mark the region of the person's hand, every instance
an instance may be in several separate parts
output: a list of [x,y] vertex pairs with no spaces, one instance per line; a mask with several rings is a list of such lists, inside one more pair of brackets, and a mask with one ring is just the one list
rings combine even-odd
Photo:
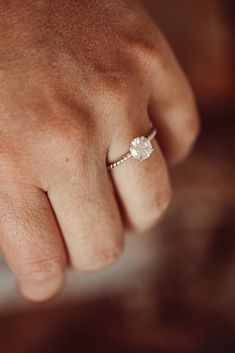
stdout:
[[[98,0],[80,1],[66,0],[22,1],[1,2],[0,9],[0,241],[2,251],[19,284],[20,289],[24,296],[33,300],[44,300],[56,294],[63,284],[65,266],[70,263],[77,270],[85,271],[96,270],[113,262],[122,252],[124,227],[128,227],[143,230],[155,224],[167,207],[171,194],[166,162],[176,163],[187,155],[198,133],[198,117],[192,92],[186,79],[161,33],[141,6],[133,5],[126,1]],[[158,129],[157,139],[153,143],[154,151],[149,159],[141,162],[131,159],[108,172],[106,165],[127,151],[130,143],[135,137],[148,135],[152,123]]]

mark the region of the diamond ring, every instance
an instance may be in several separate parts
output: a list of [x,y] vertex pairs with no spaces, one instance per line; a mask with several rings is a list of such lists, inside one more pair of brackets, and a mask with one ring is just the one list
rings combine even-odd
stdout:
[[151,141],[155,136],[157,132],[155,128],[153,128],[150,133],[147,137],[142,136],[136,138],[131,142],[130,147],[128,152],[124,154],[119,158],[115,161],[107,165],[108,170],[110,170],[121,164],[132,157],[138,161],[142,161],[148,158],[149,158],[153,151]]

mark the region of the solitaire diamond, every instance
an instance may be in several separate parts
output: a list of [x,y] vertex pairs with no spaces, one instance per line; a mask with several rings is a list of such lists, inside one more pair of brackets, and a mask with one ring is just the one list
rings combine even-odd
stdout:
[[154,138],[157,132],[158,131],[154,128],[153,127],[150,131],[150,132],[146,138],[143,136],[135,138],[131,143],[130,148],[129,146],[129,151],[124,154],[120,157],[114,161],[110,163],[107,163],[107,167],[109,171],[110,170],[120,165],[131,158],[132,157],[136,159],[138,161],[142,161],[150,157],[150,156],[153,151],[152,145],[150,141]]
[[143,135],[142,137],[138,137],[134,139],[131,143],[130,148],[130,152],[133,158],[137,159],[139,161],[145,160],[145,159],[149,158],[153,150],[151,142],[146,138]]

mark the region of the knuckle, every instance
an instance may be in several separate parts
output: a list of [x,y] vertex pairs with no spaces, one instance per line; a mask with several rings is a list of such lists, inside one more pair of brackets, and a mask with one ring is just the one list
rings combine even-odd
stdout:
[[181,155],[179,159],[182,159],[186,157],[191,150],[196,141],[197,140],[200,133],[200,122],[199,117],[195,114],[193,117],[192,114],[190,118],[184,125],[184,133],[182,137],[179,141],[179,148],[181,151],[180,155]]
[[42,156],[41,159],[41,166],[47,165],[49,160],[50,162],[49,168],[53,168],[54,172],[60,170],[54,174],[54,179],[63,178],[67,175],[72,175],[77,172],[77,165],[81,166],[81,170],[87,166],[87,156],[90,152],[89,150],[94,145],[86,143],[93,135],[94,137],[93,131],[84,121],[80,124],[79,118],[75,123],[69,119],[58,130],[55,126],[50,126],[48,131],[43,136],[43,142],[38,145]]
[[149,211],[145,213],[145,214],[149,215],[145,218],[145,220],[140,226],[141,230],[145,230],[150,228],[156,224],[160,219],[167,209],[170,203],[172,196],[172,192],[170,186],[168,186],[160,192],[156,193],[158,194],[154,196],[153,202],[150,205]]
[[136,29],[126,34],[126,43],[131,50],[134,55],[135,59],[143,66],[147,66],[155,64],[155,62],[162,58],[163,49],[162,40],[159,31],[156,31],[156,25],[152,23],[151,19],[148,17],[143,17],[142,22],[138,17],[133,26]]
[[92,121],[90,108],[83,104],[71,101],[67,101],[64,97],[49,97],[51,101],[46,102],[47,108],[47,112],[46,116],[42,116],[41,112],[37,112],[35,130],[35,134],[41,144],[45,144],[50,147],[57,146],[55,147],[61,146],[61,148],[70,149],[76,142],[76,145],[83,141],[83,136],[88,134],[88,130],[92,129],[91,122]]
[[189,137],[191,144],[192,145],[198,138],[201,130],[201,126],[199,117],[197,114],[193,117],[191,125],[191,133],[189,133]]
[[99,83],[100,90],[97,93],[98,97],[108,99],[114,100],[118,97],[122,95],[122,92],[126,92],[128,91],[126,85],[127,78],[127,74],[124,69],[113,67],[107,67],[107,65],[105,64],[96,64],[93,68],[94,70],[95,84]]
[[136,43],[135,44],[136,57],[141,65],[142,68],[153,68],[157,63],[158,67],[162,67],[165,65],[165,61],[163,60],[163,56],[160,50],[160,48],[150,41],[144,40],[143,40]]
[[155,209],[156,209],[156,213],[160,216],[166,211],[171,201],[172,197],[172,192],[170,186],[167,186],[167,187],[161,194],[157,196],[156,200],[156,204]]
[[80,259],[78,262],[74,263],[74,266],[77,270],[87,272],[97,271],[112,264],[117,261],[117,259],[121,256],[123,249],[123,244],[119,244],[119,245],[112,246],[111,248],[103,248],[102,250],[96,251],[96,253],[86,257],[84,260]]
[[200,123],[200,119],[197,108],[195,98],[191,89],[187,86],[184,94],[181,98],[180,104],[183,118],[182,125],[184,130],[178,132],[177,144],[175,149],[176,153],[173,162],[174,163],[180,162],[182,160],[188,155],[199,136],[201,128]]
[[[98,95],[97,102],[97,106],[100,106],[102,111],[106,114],[107,108],[116,115],[121,116],[126,116],[126,115],[130,109],[130,105],[133,101],[133,97],[136,97],[136,91],[137,89],[136,84],[130,74],[125,73],[121,72],[114,74],[118,76],[117,78],[111,77],[113,78],[107,77],[102,77],[100,86],[102,87]],[[113,119],[112,123],[116,121]],[[135,94],[132,93],[135,92]]]
[[105,249],[98,255],[96,260],[94,263],[96,269],[99,269],[107,266],[112,264],[121,256],[123,248],[121,245],[117,246],[117,245],[109,249]]
[[186,96],[185,101],[187,105],[186,108],[188,111],[188,116],[189,116],[188,120],[186,124],[186,132],[188,137],[189,143],[193,143],[197,138],[200,132],[200,122],[199,113],[198,113],[196,100],[191,88],[189,88],[189,89]]
[[192,145],[193,146],[197,139],[199,135],[200,131],[200,126],[198,120],[195,119],[190,125],[191,125],[187,130],[187,135],[185,143],[186,148],[191,149]]
[[68,117],[65,119],[58,116],[54,117],[54,116],[50,118],[48,124],[46,134],[50,138],[49,141],[51,141],[51,146],[53,143],[56,147],[60,146],[60,148],[68,150],[72,147],[75,140],[79,144],[82,138],[86,131],[84,124],[82,122],[74,120]]
[[53,278],[61,276],[63,270],[64,260],[63,258],[58,257],[54,257],[52,258],[46,259],[42,259],[30,261],[25,262],[21,269],[20,274],[19,274],[22,279],[22,280],[30,282],[39,283],[45,282]]

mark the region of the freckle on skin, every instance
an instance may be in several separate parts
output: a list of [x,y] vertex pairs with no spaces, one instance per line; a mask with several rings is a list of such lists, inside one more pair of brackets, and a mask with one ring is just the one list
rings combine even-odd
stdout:
[[68,162],[69,160],[69,158],[67,158],[66,157],[65,162]]

